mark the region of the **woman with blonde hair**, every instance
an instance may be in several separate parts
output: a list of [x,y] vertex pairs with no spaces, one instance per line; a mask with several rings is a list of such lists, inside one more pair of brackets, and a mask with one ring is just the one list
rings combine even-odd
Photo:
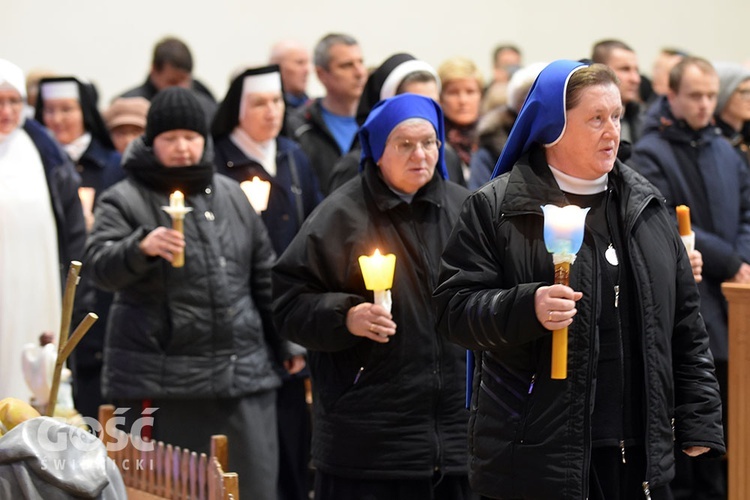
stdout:
[[446,140],[457,152],[464,166],[465,175],[467,177],[471,156],[477,146],[476,129],[480,113],[480,107],[484,83],[483,78],[475,63],[464,57],[454,57],[443,62],[438,69],[438,73],[442,86],[440,97],[440,103],[444,111]]

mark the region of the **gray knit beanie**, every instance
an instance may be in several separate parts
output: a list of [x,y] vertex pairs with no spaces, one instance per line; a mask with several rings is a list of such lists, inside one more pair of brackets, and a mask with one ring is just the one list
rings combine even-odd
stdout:
[[739,64],[726,62],[721,62],[713,64],[716,70],[720,81],[720,87],[717,99],[717,106],[714,114],[718,115],[722,112],[732,94],[743,81],[750,79],[750,69],[746,68]]
[[144,138],[146,145],[151,146],[155,137],[164,132],[179,129],[191,130],[200,134],[205,138],[208,134],[208,123],[202,106],[192,91],[181,87],[169,87],[157,93],[151,103],[147,116],[147,120]]

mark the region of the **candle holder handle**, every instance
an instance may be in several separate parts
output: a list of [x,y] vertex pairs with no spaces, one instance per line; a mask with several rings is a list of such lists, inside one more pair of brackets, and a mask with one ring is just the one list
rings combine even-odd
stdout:
[[392,298],[390,290],[374,290],[374,304],[380,305],[390,313],[392,306]]
[[[568,326],[564,328],[552,331],[552,350],[551,373],[551,378],[559,380],[566,379],[567,375],[568,341]],[[568,286],[570,275],[570,262],[560,262],[555,264],[555,268],[554,283]]]
[[[177,231],[184,235],[184,215],[182,216],[172,216],[172,228]],[[172,262],[172,268],[180,268],[184,266],[185,261],[184,250],[174,254]]]
[[688,253],[691,253],[695,248],[695,234],[692,230],[691,233],[686,235],[681,235],[681,238],[686,249]]
[[[182,207],[162,206],[161,208],[170,215],[172,222],[172,228],[184,235],[184,223],[185,215],[194,209],[191,207]],[[184,250],[175,254],[172,263],[172,268],[180,268],[184,266]]]

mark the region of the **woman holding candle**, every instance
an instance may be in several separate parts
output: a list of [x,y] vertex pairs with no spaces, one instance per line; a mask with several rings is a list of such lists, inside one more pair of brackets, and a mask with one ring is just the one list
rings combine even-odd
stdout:
[[[128,177],[103,194],[97,205],[95,226],[87,244],[86,263],[97,285],[116,294],[108,323],[103,372],[103,390],[121,406],[136,407],[128,416],[136,419],[141,408],[155,408],[153,438],[197,451],[207,451],[211,434],[226,433],[230,442],[229,469],[239,473],[242,498],[276,499],[277,454],[275,392],[280,383],[278,368],[288,356],[271,323],[270,269],[275,257],[267,232],[237,183],[214,172],[204,110],[191,91],[175,86],[158,93],[149,109],[145,134],[131,145],[122,165]],[[175,210],[182,203],[193,210],[184,217],[184,234],[173,229],[171,218],[162,208],[170,206],[170,195],[178,191],[184,195],[172,197]],[[184,251],[184,267],[173,267],[175,255]]]
[[[270,183],[270,193],[266,191],[267,207],[260,214],[268,231],[275,252],[279,256],[290,243],[306,218],[322,199],[316,176],[305,153],[296,142],[278,135],[282,129],[285,107],[279,65],[247,69],[234,79],[213,121],[212,132],[216,144],[214,161],[218,171],[242,183],[255,179]],[[310,438],[310,419],[306,396],[305,382],[310,376],[305,367],[304,348],[295,345],[294,356],[287,367],[290,373],[284,376],[282,385],[277,394],[277,415],[279,422],[280,464],[279,491],[281,500],[306,499],[308,494],[308,477]]]
[[[468,414],[464,407],[465,362],[462,348],[442,342],[437,334],[431,298],[439,257],[468,191],[447,180],[443,157],[443,120],[440,106],[431,98],[406,93],[377,103],[358,133],[362,145],[361,174],[330,194],[310,217],[274,267],[274,315],[282,335],[307,347],[314,392],[313,460],[316,467],[316,500],[469,498],[465,437]],[[358,258],[372,255],[377,248],[382,255],[395,254],[391,312],[373,302],[373,292],[367,289]]]
[[[435,292],[443,335],[476,352],[470,440],[472,485],[478,493],[490,498],[671,498],[668,484],[674,474],[674,447],[692,456],[724,453],[720,401],[705,327],[699,313],[699,298],[687,253],[658,191],[631,169],[616,160],[621,103],[615,74],[608,67],[561,60],[548,65],[536,80],[495,169],[501,175],[470,197],[443,256],[439,285]],[[542,205],[589,207],[582,245],[570,270],[570,286],[553,285],[554,264],[544,243]],[[569,326],[567,379],[557,380],[550,377],[551,331]]]

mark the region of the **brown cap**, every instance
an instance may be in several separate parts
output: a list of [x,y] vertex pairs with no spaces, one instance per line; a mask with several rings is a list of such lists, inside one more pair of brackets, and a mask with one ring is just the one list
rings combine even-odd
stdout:
[[115,128],[122,125],[134,125],[145,129],[146,123],[146,119],[150,104],[148,100],[142,97],[129,97],[125,98],[119,98],[115,99],[107,110],[102,114],[107,127],[110,131]]

